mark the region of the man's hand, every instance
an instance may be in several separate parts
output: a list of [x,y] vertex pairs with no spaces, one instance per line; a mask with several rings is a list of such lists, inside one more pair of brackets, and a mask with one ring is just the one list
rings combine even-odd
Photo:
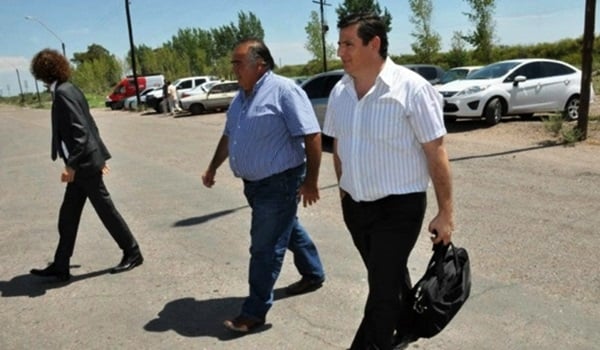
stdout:
[[320,199],[318,187],[315,185],[309,185],[305,183],[303,184],[302,184],[299,190],[299,194],[298,194],[302,199],[304,208],[308,206],[306,205],[311,205],[315,203]]
[[74,181],[75,175],[75,170],[72,168],[68,166],[67,165],[61,174],[61,182],[63,182],[70,183]]
[[211,188],[215,183],[215,180],[214,180],[216,173],[216,171],[208,169],[202,175],[202,181],[205,187]]

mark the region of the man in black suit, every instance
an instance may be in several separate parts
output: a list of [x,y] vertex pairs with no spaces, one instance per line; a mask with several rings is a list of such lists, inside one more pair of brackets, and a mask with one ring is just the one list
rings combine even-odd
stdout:
[[51,156],[54,161],[58,155],[65,161],[65,168],[61,175],[61,181],[67,183],[62,205],[60,209],[58,227],[60,236],[53,263],[44,269],[32,269],[30,274],[56,278],[60,281],[70,280],[69,264],[73,251],[81,215],[86,199],[89,199],[102,222],[124,253],[120,263],[112,269],[111,273],[123,272],[142,264],[143,260],[138,244],[124,220],[115,207],[103,181],[103,176],[110,171],[105,161],[112,157],[101,139],[95,122],[91,115],[87,101],[80,89],[68,81],[71,71],[67,59],[56,50],[44,49],[35,55],[31,63],[31,72],[34,77],[48,85],[53,95],[53,100],[51,116],[52,122],[52,141]]

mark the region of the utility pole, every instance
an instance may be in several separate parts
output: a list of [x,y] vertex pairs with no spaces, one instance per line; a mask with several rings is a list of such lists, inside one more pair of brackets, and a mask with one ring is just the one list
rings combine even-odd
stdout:
[[591,94],[590,89],[592,68],[594,36],[596,0],[586,0],[583,42],[582,55],[582,72],[580,102],[578,114],[577,129],[581,132],[580,137],[580,141],[587,139],[589,106],[590,94]]
[[20,75],[19,70],[15,68],[18,80],[20,91],[21,100],[21,104],[24,105],[25,101],[25,100],[21,83]]
[[137,77],[136,69],[135,50],[132,32],[132,28],[131,23],[129,5],[129,0],[125,0],[126,13],[128,28],[130,45],[131,57],[131,62],[133,73],[134,84],[136,92],[136,100],[138,108],[141,106],[140,99],[140,94]]
[[324,6],[332,6],[326,2],[328,0],[318,0],[320,1],[313,0],[313,3],[321,5],[320,6],[321,28],[322,48],[323,72],[327,72],[327,65],[326,44],[325,35],[329,29],[328,25],[324,23]]

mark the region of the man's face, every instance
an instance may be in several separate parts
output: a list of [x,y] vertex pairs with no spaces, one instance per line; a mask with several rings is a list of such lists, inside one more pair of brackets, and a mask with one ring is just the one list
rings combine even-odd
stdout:
[[375,38],[365,45],[363,44],[362,39],[359,38],[357,32],[358,24],[355,24],[341,29],[339,35],[338,49],[337,53],[343,63],[343,67],[348,74],[353,75],[368,65],[372,63],[373,53],[374,47],[371,45]]
[[259,60],[256,62],[251,61],[248,53],[250,45],[248,42],[237,46],[233,51],[231,63],[235,75],[241,88],[247,92],[251,91],[256,83],[265,72],[265,64]]

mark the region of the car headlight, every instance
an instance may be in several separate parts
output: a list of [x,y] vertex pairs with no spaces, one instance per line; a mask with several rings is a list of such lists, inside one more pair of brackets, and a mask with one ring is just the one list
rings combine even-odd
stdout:
[[489,85],[485,86],[472,86],[463,90],[456,94],[456,96],[467,96],[473,94],[479,93],[479,92],[483,91],[489,87]]

